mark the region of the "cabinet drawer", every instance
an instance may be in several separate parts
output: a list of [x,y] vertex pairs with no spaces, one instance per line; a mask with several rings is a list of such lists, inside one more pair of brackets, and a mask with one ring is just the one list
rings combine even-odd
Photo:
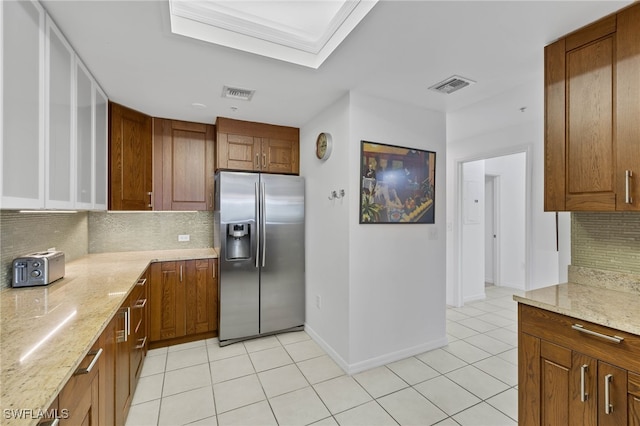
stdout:
[[[640,336],[635,335],[614,329],[523,304],[519,304],[519,330],[584,354],[632,371],[640,371]],[[617,337],[621,338],[619,344],[603,336]],[[581,326],[581,331],[574,328],[574,326]]]

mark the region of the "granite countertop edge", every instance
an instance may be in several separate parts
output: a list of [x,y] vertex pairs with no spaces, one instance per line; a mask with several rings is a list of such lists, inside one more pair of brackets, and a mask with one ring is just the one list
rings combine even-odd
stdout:
[[640,316],[636,315],[640,307],[640,276],[632,274],[624,274],[587,268],[582,268],[570,266],[568,282],[525,292],[523,295],[514,294],[513,299],[518,302],[575,318],[579,320],[587,321],[636,335],[640,335]]

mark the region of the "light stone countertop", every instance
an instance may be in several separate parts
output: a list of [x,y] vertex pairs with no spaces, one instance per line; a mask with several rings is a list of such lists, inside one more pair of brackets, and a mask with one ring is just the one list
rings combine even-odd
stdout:
[[569,282],[525,292],[523,296],[514,295],[513,299],[518,302],[605,326],[640,336],[640,277],[626,274],[617,274],[593,269],[570,267],[569,272]]
[[[0,424],[36,424],[39,410],[47,410],[133,288],[136,282],[151,262],[219,257],[214,249],[167,250],[90,254],[66,264],[64,278],[47,286],[23,288],[6,288],[0,291],[0,372]],[[8,410],[25,410],[21,419]]]

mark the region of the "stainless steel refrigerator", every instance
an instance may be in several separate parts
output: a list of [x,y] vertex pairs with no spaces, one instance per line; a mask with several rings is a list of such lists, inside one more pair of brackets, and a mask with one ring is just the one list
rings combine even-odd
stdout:
[[219,249],[220,256],[219,297],[220,305],[219,338],[221,346],[243,339],[284,331],[302,329],[305,317],[304,244],[304,178],[297,176],[236,172],[218,172],[215,177],[215,202],[214,221],[215,247]]

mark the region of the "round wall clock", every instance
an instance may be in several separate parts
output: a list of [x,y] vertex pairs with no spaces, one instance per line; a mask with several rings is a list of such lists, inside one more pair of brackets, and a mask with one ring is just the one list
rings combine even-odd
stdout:
[[330,134],[325,132],[323,132],[318,135],[316,142],[316,154],[317,158],[321,160],[325,160],[329,158],[331,154],[332,148],[332,138]]

